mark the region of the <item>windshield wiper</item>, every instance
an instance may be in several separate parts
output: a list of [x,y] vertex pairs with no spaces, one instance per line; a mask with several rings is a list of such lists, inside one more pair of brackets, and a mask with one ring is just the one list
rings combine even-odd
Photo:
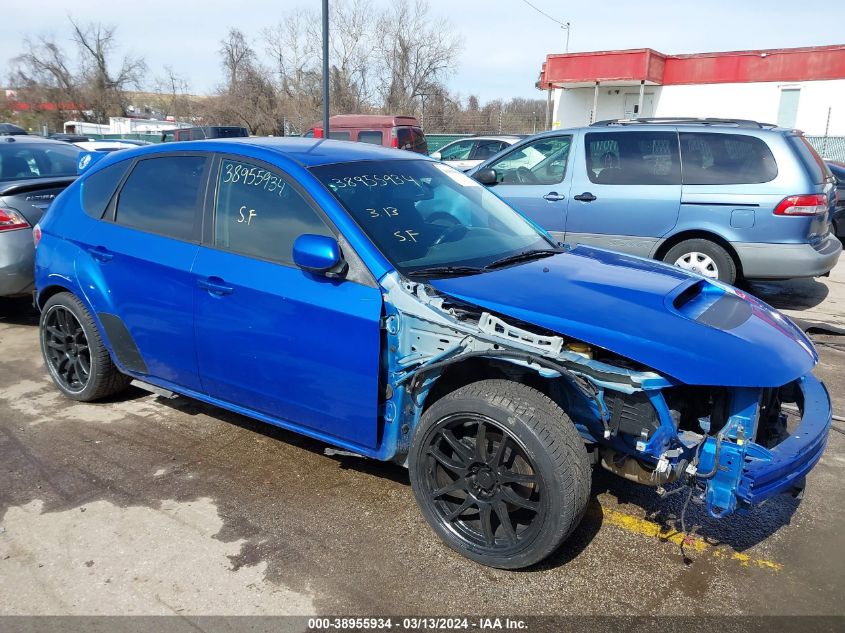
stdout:
[[484,266],[484,270],[490,270],[514,263],[538,259],[565,252],[563,249],[538,249],[518,253],[506,256],[496,260]]
[[434,266],[417,269],[411,272],[407,273],[408,276],[413,277],[421,276],[426,277],[462,276],[483,273],[486,269],[477,267],[463,266],[442,265],[438,266]]

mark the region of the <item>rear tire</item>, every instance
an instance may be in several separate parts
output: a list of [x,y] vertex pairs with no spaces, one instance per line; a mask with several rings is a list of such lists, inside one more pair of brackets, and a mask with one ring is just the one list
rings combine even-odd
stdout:
[[720,245],[707,239],[697,238],[683,241],[671,248],[663,257],[663,261],[698,274],[730,284],[735,283],[737,276],[736,264],[730,254]]
[[557,549],[570,535],[582,519],[589,498],[591,470],[584,443],[567,414],[553,401],[535,389],[509,380],[484,380],[462,387],[437,401],[424,413],[413,439],[409,456],[409,471],[412,488],[423,515],[431,527],[447,545],[462,555],[482,564],[503,569],[518,569],[538,563]]
[[64,292],[55,295],[46,302],[40,317],[40,338],[42,354],[50,374],[57,387],[68,397],[78,401],[91,402],[124,390],[132,379],[119,371],[113,363],[108,350],[104,344],[91,314],[82,302],[70,293]]

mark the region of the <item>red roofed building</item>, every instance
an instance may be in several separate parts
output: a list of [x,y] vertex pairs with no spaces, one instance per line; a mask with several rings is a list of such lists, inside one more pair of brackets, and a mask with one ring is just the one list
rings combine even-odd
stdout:
[[845,135],[845,44],[821,47],[741,51],[679,55],[666,55],[651,49],[642,49],[547,55],[536,87],[550,91],[552,127],[582,126],[597,120],[621,118],[683,116],[752,119],[801,129],[809,135]]

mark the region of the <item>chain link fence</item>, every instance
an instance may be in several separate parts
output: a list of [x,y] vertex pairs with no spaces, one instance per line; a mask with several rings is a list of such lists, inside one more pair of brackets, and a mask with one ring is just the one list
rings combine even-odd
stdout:
[[805,136],[809,142],[824,159],[845,162],[845,136]]

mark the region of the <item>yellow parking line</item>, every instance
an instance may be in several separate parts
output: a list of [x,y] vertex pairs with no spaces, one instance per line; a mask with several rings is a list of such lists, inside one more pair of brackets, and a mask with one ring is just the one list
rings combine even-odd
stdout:
[[696,536],[683,533],[673,529],[665,529],[658,523],[602,506],[600,510],[593,510],[594,515],[600,518],[603,522],[633,533],[661,540],[679,546],[684,542],[684,547],[687,551],[701,553],[708,553],[719,559],[735,561],[745,567],[756,567],[777,572],[783,570],[783,565],[779,563],[765,559],[752,557],[746,554],[730,551],[710,543]]

